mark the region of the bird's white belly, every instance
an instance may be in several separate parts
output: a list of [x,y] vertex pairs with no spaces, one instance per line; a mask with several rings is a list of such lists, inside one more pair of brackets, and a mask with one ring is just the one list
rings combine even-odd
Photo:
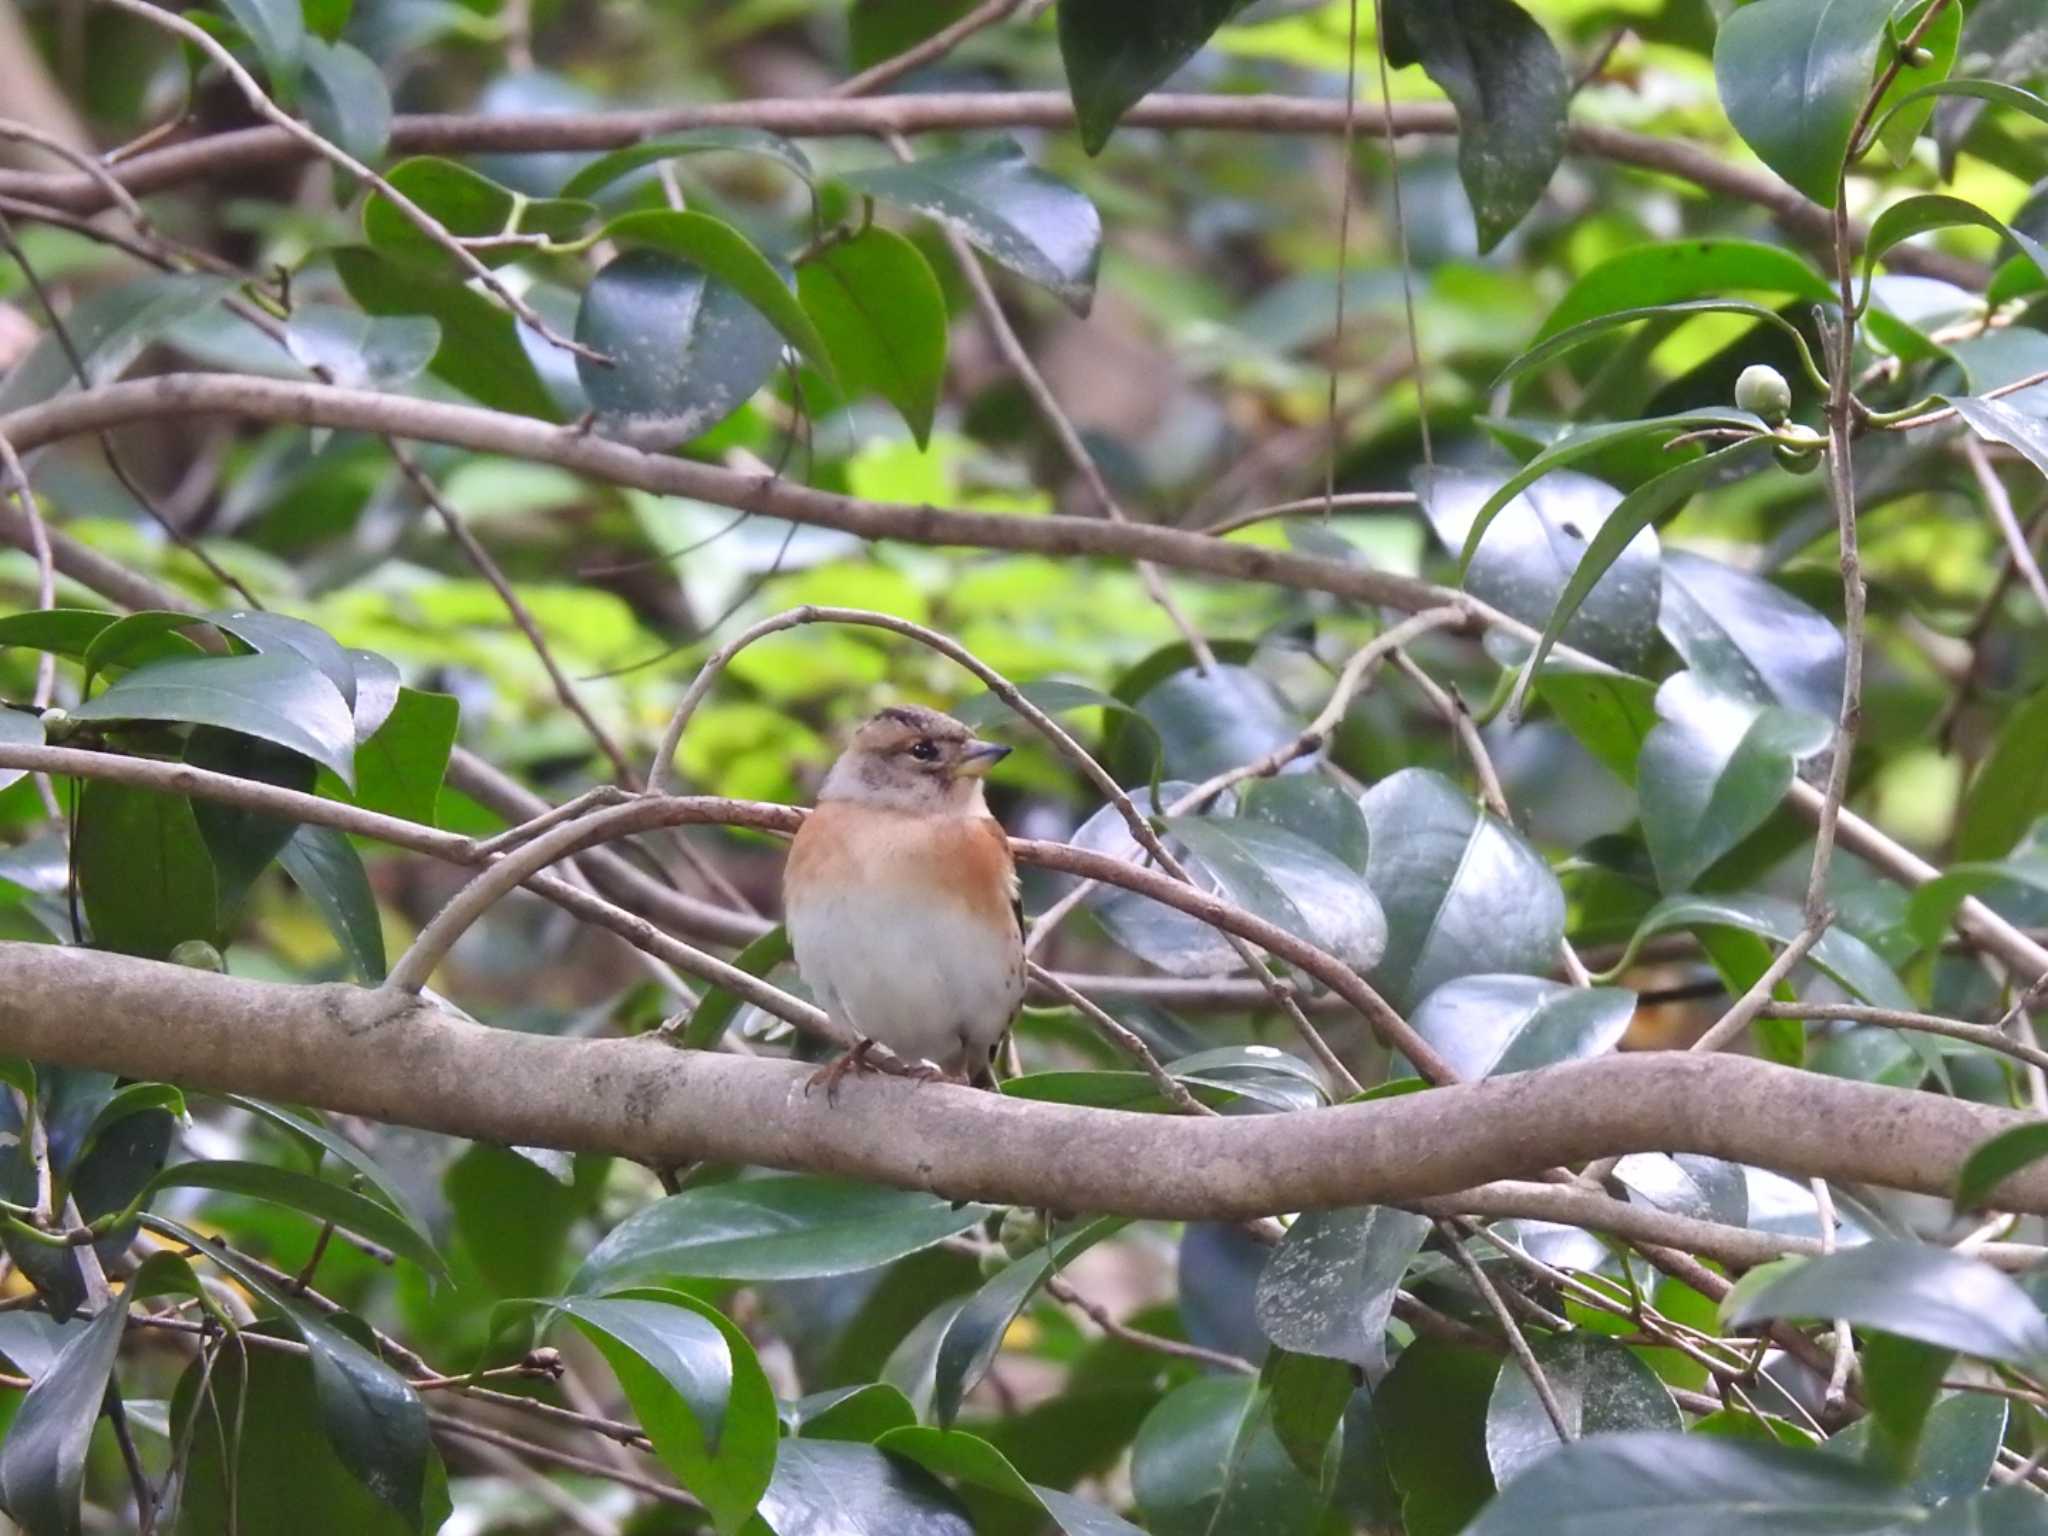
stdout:
[[1021,945],[1014,931],[995,933],[979,914],[921,891],[870,887],[820,891],[788,907],[787,923],[799,970],[834,1019],[904,1055],[955,1068],[968,1055],[975,1066],[1012,1019],[1024,991]]

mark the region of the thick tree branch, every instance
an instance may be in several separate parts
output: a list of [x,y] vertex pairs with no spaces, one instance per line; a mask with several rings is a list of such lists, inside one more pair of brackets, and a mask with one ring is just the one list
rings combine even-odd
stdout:
[[[1805,1176],[1865,1182],[1939,1195],[1974,1145],[2024,1118],[1968,1102],[1802,1072],[1744,1058],[1669,1052],[1608,1057],[1366,1104],[1286,1115],[1204,1118],[1157,1116],[1019,1101],[949,1085],[866,1079],[846,1086],[836,1106],[802,1093],[807,1067],[626,1041],[573,1040],[479,1027],[416,1000],[344,986],[284,986],[59,946],[0,944],[0,1049],[42,1061],[274,1098],[492,1142],[613,1153],[663,1167],[701,1159],[843,1174],[964,1199],[1171,1219],[1233,1220],[1304,1209],[1423,1200],[1551,1165],[1640,1150],[1692,1151]],[[2048,1166],[2036,1165],[2000,1188],[2000,1207],[2048,1212]]]
[[[845,99],[822,97],[691,104],[650,110],[561,114],[407,115],[393,121],[392,155],[532,150],[601,150],[623,147],[657,135],[710,125],[754,126],[797,136],[908,134],[934,131],[1074,126],[1073,104],[1062,91],[998,93],[936,93]],[[1802,240],[1826,250],[1832,238],[1829,213],[1770,173],[1729,164],[1702,146],[1579,121],[1568,130],[1571,152],[1687,181],[1710,194],[1762,206]],[[1136,104],[1123,118],[1124,126],[1304,135],[1344,133],[1345,102],[1269,95],[1238,96],[1159,93]],[[208,176],[307,157],[313,151],[278,127],[221,133],[137,155],[115,168],[122,183],[137,196]],[[81,175],[0,172],[0,192],[73,212],[97,211],[108,194],[94,179]],[[1934,251],[1902,245],[1886,257],[1895,270],[1930,276],[1981,290],[1989,279],[1983,267]],[[1455,134],[1455,113],[1447,103],[1395,103],[1390,128],[1397,136]],[[1851,239],[1860,250],[1865,229],[1852,225]]]

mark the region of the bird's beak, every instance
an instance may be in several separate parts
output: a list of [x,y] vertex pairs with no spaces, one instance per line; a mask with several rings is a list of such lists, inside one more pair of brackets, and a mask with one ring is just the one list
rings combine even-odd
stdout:
[[958,764],[958,772],[969,777],[983,777],[1001,760],[1013,750],[1007,746],[975,739],[962,751]]

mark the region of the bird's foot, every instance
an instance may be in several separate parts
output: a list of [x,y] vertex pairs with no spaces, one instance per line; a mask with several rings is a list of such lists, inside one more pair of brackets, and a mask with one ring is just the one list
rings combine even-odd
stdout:
[[863,1036],[856,1045],[815,1072],[805,1085],[805,1096],[822,1084],[826,1091],[828,1103],[835,1105],[840,1085],[847,1076],[858,1073],[873,1073],[909,1079],[919,1083],[943,1080],[946,1074],[930,1061],[911,1062],[892,1054],[878,1058],[872,1054],[879,1042]]

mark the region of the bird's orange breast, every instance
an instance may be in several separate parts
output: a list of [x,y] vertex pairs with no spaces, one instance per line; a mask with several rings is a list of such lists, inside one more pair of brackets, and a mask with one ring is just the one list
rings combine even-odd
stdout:
[[860,890],[885,903],[894,892],[942,893],[994,924],[1015,926],[1011,908],[1016,892],[1016,875],[1006,836],[999,824],[989,817],[922,816],[834,801],[812,810],[793,842],[785,871],[785,890]]

